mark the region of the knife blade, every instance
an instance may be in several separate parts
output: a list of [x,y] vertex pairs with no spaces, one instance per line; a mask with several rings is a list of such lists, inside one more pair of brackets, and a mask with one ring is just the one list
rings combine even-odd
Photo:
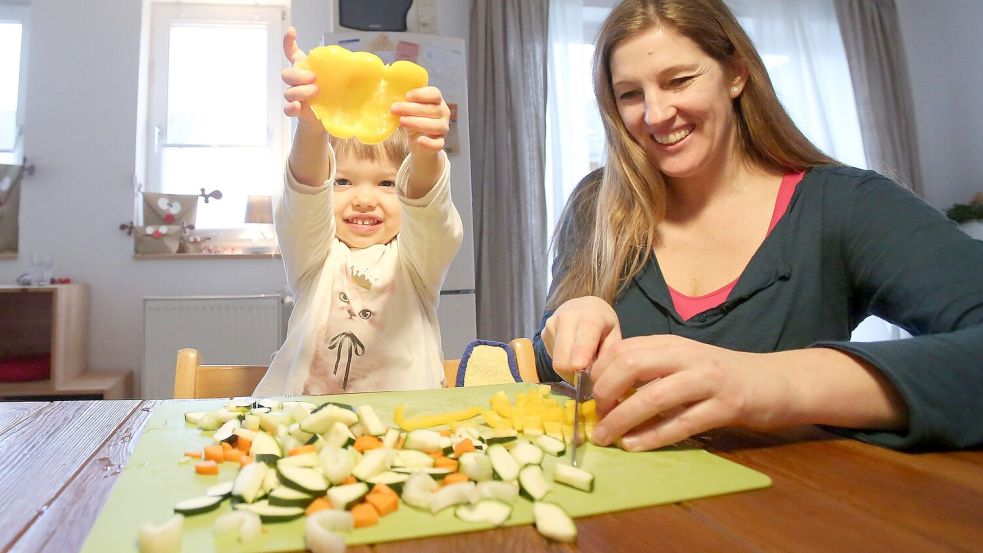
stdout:
[[582,405],[590,392],[591,382],[589,368],[574,373],[575,402],[574,425],[573,440],[571,453],[572,459],[571,464],[575,467],[579,466],[581,461],[583,448],[579,447],[585,436],[584,424],[582,418]]

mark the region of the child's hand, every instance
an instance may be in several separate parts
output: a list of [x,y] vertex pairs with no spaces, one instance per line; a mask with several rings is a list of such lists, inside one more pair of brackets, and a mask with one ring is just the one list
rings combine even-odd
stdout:
[[427,86],[408,91],[404,102],[395,102],[391,107],[391,113],[399,117],[399,123],[408,133],[410,154],[415,157],[423,155],[435,156],[444,148],[445,142],[444,138],[448,134],[450,119],[450,110],[445,102],[439,89],[433,86]]
[[309,107],[308,100],[318,93],[315,73],[311,71],[297,68],[296,63],[306,58],[306,54],[298,47],[296,40],[296,29],[290,26],[284,36],[283,41],[284,53],[293,66],[282,71],[282,79],[288,87],[284,93],[285,100],[284,113],[291,117],[298,117],[299,122],[302,126],[312,128],[323,128]]

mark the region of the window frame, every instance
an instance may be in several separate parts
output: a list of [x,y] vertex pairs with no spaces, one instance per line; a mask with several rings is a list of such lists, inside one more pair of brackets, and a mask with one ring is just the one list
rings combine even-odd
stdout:
[[0,4],[0,22],[15,22],[21,24],[21,39],[20,60],[18,84],[18,95],[15,122],[15,136],[12,150],[0,149],[0,162],[19,162],[22,158],[25,123],[27,78],[30,40],[30,6],[18,4]]
[[[281,5],[257,4],[252,5],[234,4],[188,4],[169,2],[155,2],[150,5],[151,13],[149,27],[149,56],[147,68],[147,101],[144,113],[146,118],[144,145],[145,159],[142,190],[150,192],[160,192],[162,187],[163,147],[167,142],[168,81],[170,28],[172,24],[184,22],[211,24],[227,24],[264,22],[268,24],[267,66],[267,144],[274,156],[285,161],[289,146],[289,123],[282,114],[282,85],[280,73],[284,65],[280,39],[287,29],[288,9]],[[236,226],[223,228],[211,228],[198,233],[214,238],[235,238],[248,228],[244,222]],[[278,195],[279,182],[271,182],[268,189],[271,195]],[[197,190],[189,190],[180,193],[195,194]],[[188,146],[206,148],[211,146]],[[137,221],[141,218],[138,210]]]

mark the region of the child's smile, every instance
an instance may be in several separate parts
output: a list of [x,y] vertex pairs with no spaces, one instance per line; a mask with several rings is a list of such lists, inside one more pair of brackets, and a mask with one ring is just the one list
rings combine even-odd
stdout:
[[337,172],[333,189],[337,237],[351,248],[364,248],[377,244],[386,244],[394,238],[400,229],[400,208],[395,185],[395,176],[400,164],[388,160],[374,161],[349,155],[340,157],[337,162]]

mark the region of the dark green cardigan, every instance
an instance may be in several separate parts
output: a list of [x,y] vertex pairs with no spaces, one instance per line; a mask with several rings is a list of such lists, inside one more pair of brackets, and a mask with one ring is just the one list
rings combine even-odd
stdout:
[[[960,448],[983,444],[983,243],[969,238],[942,214],[890,180],[875,173],[842,166],[828,166],[810,170],[800,182],[784,216],[756,252],[725,303],[682,322],[674,307],[655,257],[614,302],[624,336],[672,334],[731,349],[752,352],[767,352],[826,346],[848,352],[875,365],[897,388],[910,409],[910,426],[905,432],[842,431],[863,440],[894,448]],[[863,343],[849,341],[852,330],[868,315],[876,315],[901,327],[916,337],[896,341]],[[538,332],[534,340],[540,377],[544,381],[557,379]]]

